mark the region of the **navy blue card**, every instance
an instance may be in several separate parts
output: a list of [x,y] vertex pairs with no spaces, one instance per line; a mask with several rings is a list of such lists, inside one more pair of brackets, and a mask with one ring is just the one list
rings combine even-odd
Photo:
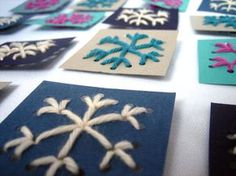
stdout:
[[131,176],[162,176],[170,129],[175,98],[175,93],[168,93],[107,89],[50,82],[45,81],[38,86],[0,125],[0,145],[3,150],[0,156],[0,165],[1,175],[8,176],[37,176],[48,175],[52,176],[57,175],[77,175],[100,176],[104,175],[111,176],[118,176],[122,175]]
[[57,58],[69,45],[72,39],[74,38],[65,38],[61,39],[49,39],[45,40],[29,41],[22,41],[10,42],[4,43],[0,45],[0,66],[24,66],[41,63],[49,60]]
[[202,2],[198,10],[201,11],[216,12],[218,13],[231,14],[235,15],[236,13],[236,0],[217,0],[219,1],[213,0],[202,0]]
[[210,136],[209,159],[209,176],[236,176],[236,121],[235,116],[236,118],[236,105],[232,105],[212,103],[211,106],[211,113],[210,132]]
[[146,29],[164,29],[168,30],[168,29],[172,30],[176,30],[177,29],[178,21],[178,10],[174,9],[166,9],[157,7],[153,9],[137,8],[121,8],[119,9],[104,21],[104,23],[124,28]]

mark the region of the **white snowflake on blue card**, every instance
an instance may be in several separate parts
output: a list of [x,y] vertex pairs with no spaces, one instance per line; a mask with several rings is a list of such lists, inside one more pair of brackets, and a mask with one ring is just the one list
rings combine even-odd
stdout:
[[199,8],[199,10],[204,11],[216,12],[221,13],[230,14],[234,14],[235,16],[236,12],[236,0],[203,0]]
[[28,14],[43,13],[47,13],[59,10],[64,7],[64,6],[70,2],[70,0],[29,0],[21,4],[13,9],[11,10],[15,13]]
[[58,83],[48,82],[43,82],[39,87],[14,110],[3,122],[0,126],[0,144],[4,152],[0,156],[0,167],[1,173],[5,176],[18,176],[43,175],[47,176],[62,175],[94,175],[98,176],[107,175],[111,176],[126,175],[148,176],[153,175],[158,176],[162,176],[172,116],[175,97],[174,93],[149,92],[96,88]]

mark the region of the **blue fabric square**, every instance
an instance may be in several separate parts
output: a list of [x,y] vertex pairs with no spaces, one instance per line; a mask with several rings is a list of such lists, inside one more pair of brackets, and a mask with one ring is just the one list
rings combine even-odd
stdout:
[[[160,176],[162,175],[168,141],[169,132],[171,123],[175,97],[175,93],[167,93],[121,90],[97,88],[49,82],[45,81],[22,102],[3,122],[0,126],[0,146],[2,146],[4,151],[0,156],[0,165],[1,175],[8,176],[29,176],[56,175],[69,175],[77,169],[85,175],[92,176],[118,176],[122,175],[131,176]],[[15,151],[17,141],[13,142],[11,140],[25,136],[23,143],[29,146],[19,156],[19,150]],[[64,157],[62,150],[70,137],[71,140],[80,129],[82,131],[69,150]],[[55,132],[45,133],[41,133],[61,126],[61,131],[66,124],[67,125],[67,132]],[[60,165],[56,170],[56,174],[49,174],[49,168],[52,168],[52,163]],[[36,160],[47,156],[51,156],[51,158],[47,158],[47,162]],[[29,171],[25,167],[30,164],[34,169]],[[84,120],[82,124],[78,119],[78,115]],[[17,160],[11,159],[14,153]],[[72,133],[68,127],[74,128]],[[76,125],[76,128],[70,125]],[[111,143],[112,147],[108,147]]]

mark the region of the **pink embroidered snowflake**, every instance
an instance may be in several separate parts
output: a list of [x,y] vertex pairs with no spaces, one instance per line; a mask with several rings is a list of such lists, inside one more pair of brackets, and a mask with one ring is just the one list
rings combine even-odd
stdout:
[[69,22],[73,24],[80,24],[85,23],[89,21],[91,21],[92,17],[91,15],[85,14],[74,13],[70,16],[66,14],[61,14],[55,17],[54,17],[51,19],[46,20],[47,23],[54,24],[66,24],[64,23]]
[[59,3],[61,1],[59,0],[33,0],[35,1],[28,2],[26,5],[26,9],[31,9],[29,10],[36,9],[46,9]]
[[162,2],[166,5],[171,7],[178,8],[180,5],[181,7],[182,1],[183,0],[152,0],[152,2]]

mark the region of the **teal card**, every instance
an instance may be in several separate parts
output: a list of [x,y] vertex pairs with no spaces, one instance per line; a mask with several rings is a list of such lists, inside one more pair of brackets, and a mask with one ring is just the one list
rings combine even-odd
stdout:
[[79,28],[83,29],[88,28],[96,24],[101,20],[104,18],[104,12],[73,12],[69,13],[56,13],[51,15],[47,17],[42,19],[38,19],[30,20],[25,23],[30,24],[37,24],[45,26],[58,27],[72,27]]
[[64,7],[64,6],[70,2],[70,0],[29,0],[25,2],[11,10],[11,11],[15,13],[26,14],[44,13],[47,13],[52,12],[58,10],[59,10]]
[[146,0],[147,3],[157,6],[169,9],[175,8],[173,9],[179,9],[180,12],[185,12],[188,6],[190,0]]
[[199,40],[198,42],[198,46],[199,68],[199,83],[213,84],[232,85],[236,85],[236,71],[235,67],[236,63],[236,40],[234,39],[219,39],[215,40]]

